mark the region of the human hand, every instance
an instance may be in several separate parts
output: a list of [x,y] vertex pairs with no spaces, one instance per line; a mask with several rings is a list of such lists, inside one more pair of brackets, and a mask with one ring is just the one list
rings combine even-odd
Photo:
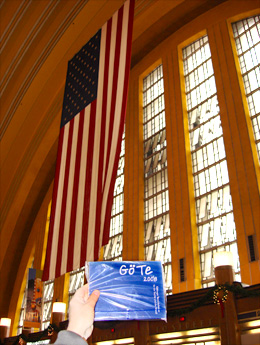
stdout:
[[67,330],[74,332],[78,334],[82,337],[86,339],[91,335],[93,330],[94,314],[94,309],[99,297],[100,293],[98,290],[94,290],[89,297],[89,288],[88,284],[87,284],[77,290],[70,302],[69,309],[69,322]]

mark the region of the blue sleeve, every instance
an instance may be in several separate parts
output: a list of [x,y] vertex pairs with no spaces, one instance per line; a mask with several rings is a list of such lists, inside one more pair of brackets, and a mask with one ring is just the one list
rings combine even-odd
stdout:
[[59,331],[57,339],[54,344],[59,345],[87,345],[87,343],[82,337],[75,333],[70,331],[66,331]]

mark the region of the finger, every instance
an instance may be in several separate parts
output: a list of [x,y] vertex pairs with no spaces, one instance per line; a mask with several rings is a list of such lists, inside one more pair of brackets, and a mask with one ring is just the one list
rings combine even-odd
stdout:
[[86,295],[86,300],[89,294],[89,288],[88,284],[85,284],[85,285],[81,287],[77,290],[75,294],[78,298],[82,298],[84,301]]
[[89,296],[88,300],[88,304],[92,306],[94,308],[98,300],[100,295],[100,291],[98,290],[94,290],[90,296]]
[[82,290],[86,296],[86,293],[88,296],[89,292],[89,284],[88,283],[83,286],[82,285]]

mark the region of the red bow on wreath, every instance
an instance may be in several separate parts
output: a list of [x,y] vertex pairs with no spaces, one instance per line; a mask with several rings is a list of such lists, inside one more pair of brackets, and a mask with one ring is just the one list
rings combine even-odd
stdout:
[[224,316],[224,303],[226,302],[228,294],[228,290],[223,285],[219,285],[214,291],[213,293],[213,297],[214,303],[220,304],[221,310],[222,319]]

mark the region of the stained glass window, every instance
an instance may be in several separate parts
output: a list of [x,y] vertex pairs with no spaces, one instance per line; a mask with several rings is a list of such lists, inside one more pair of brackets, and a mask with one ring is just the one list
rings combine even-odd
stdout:
[[113,201],[111,216],[110,231],[109,243],[105,246],[104,251],[104,260],[122,260],[123,238],[123,223],[124,201],[124,175],[125,153],[125,134],[124,132],[121,145],[121,149],[118,168],[117,173],[117,177],[115,183]]
[[70,274],[69,291],[69,301],[73,296],[77,289],[84,285],[84,279],[85,271],[85,267],[81,267],[83,268],[80,268],[71,272]]
[[166,138],[165,107],[164,100],[163,67],[160,65],[153,71],[143,79],[143,122],[144,144],[144,210],[145,232],[145,256],[146,260],[159,260],[163,263],[166,282],[166,288],[169,293],[172,289],[171,262],[170,228],[169,209],[168,184]]
[[[43,290],[42,311],[42,319],[41,326],[42,330],[46,329],[50,323],[52,311],[52,302],[54,290],[54,280],[50,280],[43,283]],[[48,228],[49,229],[50,218],[51,210],[51,200],[48,206],[47,216],[46,227],[46,232]]]
[[43,290],[43,302],[42,321],[42,330],[46,329],[49,325],[51,319],[52,309],[52,302],[54,290],[54,280],[50,280],[45,282],[44,281]]
[[214,74],[208,37],[204,36],[183,49],[183,58],[185,83],[189,128],[195,196],[197,225],[198,229],[200,260],[202,276],[201,278],[203,287],[211,286],[215,284],[213,261],[214,252],[219,251],[231,251],[234,257],[236,280],[240,280],[240,267],[238,254],[235,223],[234,221],[232,200],[230,192],[229,179],[223,135]]
[[250,17],[232,24],[233,32],[235,40],[243,81],[249,109],[258,155],[260,161],[260,16],[259,16]]
[[17,331],[17,335],[21,334],[22,332],[24,321],[25,314],[26,302],[27,290],[27,286],[24,291],[23,296],[22,304],[21,306],[19,319]]

